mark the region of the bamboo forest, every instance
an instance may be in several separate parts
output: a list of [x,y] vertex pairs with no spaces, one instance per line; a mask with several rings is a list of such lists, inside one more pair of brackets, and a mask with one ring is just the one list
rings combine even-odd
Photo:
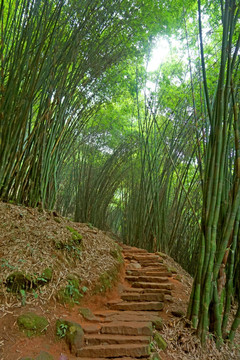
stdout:
[[[71,360],[76,359],[204,359],[240,359],[240,90],[240,0],[0,0],[0,205],[0,307],[0,360],[35,359]],[[116,317],[126,312],[127,321],[135,321],[133,310],[152,324],[151,334],[106,330],[103,320],[110,312]],[[18,319],[33,308],[37,315],[43,315],[41,308],[66,320],[57,320],[57,339],[50,319],[33,345],[32,335]],[[184,289],[184,274],[180,282],[177,266],[190,280],[179,323],[168,318],[175,301]],[[178,351],[185,341],[183,334],[174,349],[167,331],[176,331],[181,323],[189,342],[194,335],[199,350],[187,350],[181,355]],[[153,311],[161,315],[159,304],[166,303],[164,325],[158,328],[160,320],[153,320]],[[132,284],[118,302],[114,291],[125,286],[125,280]],[[87,303],[91,315],[74,318],[74,309],[85,309]],[[164,295],[155,295],[161,281],[169,281]],[[148,305],[135,299],[136,293],[150,295]],[[149,336],[147,345],[137,345],[140,336]],[[89,324],[95,328],[98,320],[102,328],[95,334]],[[175,261],[177,271],[171,270],[167,261]],[[157,276],[148,287],[146,276]],[[12,344],[5,334],[7,328],[11,332]],[[112,340],[103,340],[104,331]],[[161,335],[166,346],[160,345]],[[49,338],[52,344],[45,347]],[[124,322],[124,315],[117,321]],[[133,296],[131,302],[126,294]]]

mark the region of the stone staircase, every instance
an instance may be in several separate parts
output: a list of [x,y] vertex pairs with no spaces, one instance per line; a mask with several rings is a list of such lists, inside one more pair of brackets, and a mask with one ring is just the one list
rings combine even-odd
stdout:
[[150,353],[149,349],[153,333],[153,328],[159,329],[161,322],[160,316],[164,306],[164,301],[171,301],[171,295],[172,285],[169,280],[172,275],[163,264],[163,261],[158,254],[149,253],[145,250],[123,245],[122,246],[126,266],[125,281],[120,293],[120,299],[111,301],[107,304],[108,310],[94,313],[94,320],[89,322],[83,326],[84,334],[84,347],[78,351],[77,359],[86,360],[94,359],[96,360],[105,359],[126,360],[144,358],[149,358]]

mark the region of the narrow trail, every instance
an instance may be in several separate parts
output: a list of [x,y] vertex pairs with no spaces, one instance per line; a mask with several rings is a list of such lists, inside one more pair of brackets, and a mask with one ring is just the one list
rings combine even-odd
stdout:
[[116,359],[126,360],[142,358],[149,358],[149,348],[152,338],[154,325],[161,322],[161,312],[166,301],[171,301],[171,291],[173,286],[169,279],[172,275],[167,269],[159,255],[149,253],[145,250],[123,245],[122,245],[126,271],[124,285],[122,285],[120,292],[120,298],[107,302],[108,310],[94,312],[94,320],[83,325],[85,344],[78,354],[78,359],[87,360],[93,359],[97,360],[104,359]]

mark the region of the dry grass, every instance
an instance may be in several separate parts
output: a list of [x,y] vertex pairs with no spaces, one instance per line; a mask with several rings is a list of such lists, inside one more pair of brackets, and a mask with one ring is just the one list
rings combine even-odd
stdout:
[[[4,283],[8,275],[15,271],[21,271],[25,273],[40,276],[45,268],[50,267],[53,269],[53,279],[49,284],[40,288],[37,292],[37,299],[35,294],[28,293],[26,299],[26,304],[39,302],[43,304],[55,296],[58,290],[67,284],[66,278],[70,273],[75,275],[82,280],[81,284],[88,287],[90,291],[96,284],[100,274],[112,269],[118,263],[110,253],[116,246],[114,242],[103,232],[86,224],[74,223],[56,214],[45,211],[41,212],[39,210],[0,202],[0,285],[0,305],[2,312],[14,305],[19,305],[20,300],[6,290]],[[73,227],[82,237],[81,245],[82,249],[80,257],[71,250],[58,250],[55,245],[59,240],[66,244],[71,240],[72,234],[66,227]]]

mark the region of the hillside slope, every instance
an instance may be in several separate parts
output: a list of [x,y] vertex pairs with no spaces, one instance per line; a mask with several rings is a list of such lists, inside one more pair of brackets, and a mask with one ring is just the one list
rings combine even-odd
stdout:
[[[104,232],[94,228],[89,224],[74,223],[53,212],[44,211],[0,202],[0,360],[18,360],[29,354],[39,354],[42,350],[49,352],[55,360],[72,359],[71,357],[61,357],[60,353],[69,354],[69,349],[65,342],[56,339],[56,320],[60,318],[83,324],[84,320],[78,308],[86,306],[96,314],[108,311],[107,303],[111,300],[112,303],[119,300],[119,294],[126,285],[126,276],[125,267],[130,260],[123,262],[122,251],[121,247]],[[218,351],[213,340],[209,338],[206,350],[201,349],[199,340],[184,315],[186,311],[192,284],[192,278],[172,259],[164,254],[160,254],[164,265],[172,275],[169,279],[173,287],[172,296],[165,304],[164,308],[160,315],[164,322],[161,334],[169,346],[165,351],[158,350],[162,360],[185,360],[197,359],[201,360],[228,359],[236,360],[240,358],[239,351],[235,349],[230,349],[226,346]],[[45,335],[29,338],[20,332],[17,323],[18,316],[28,312],[33,312],[46,318],[49,324]],[[235,342],[238,342],[240,337],[238,332]]]

